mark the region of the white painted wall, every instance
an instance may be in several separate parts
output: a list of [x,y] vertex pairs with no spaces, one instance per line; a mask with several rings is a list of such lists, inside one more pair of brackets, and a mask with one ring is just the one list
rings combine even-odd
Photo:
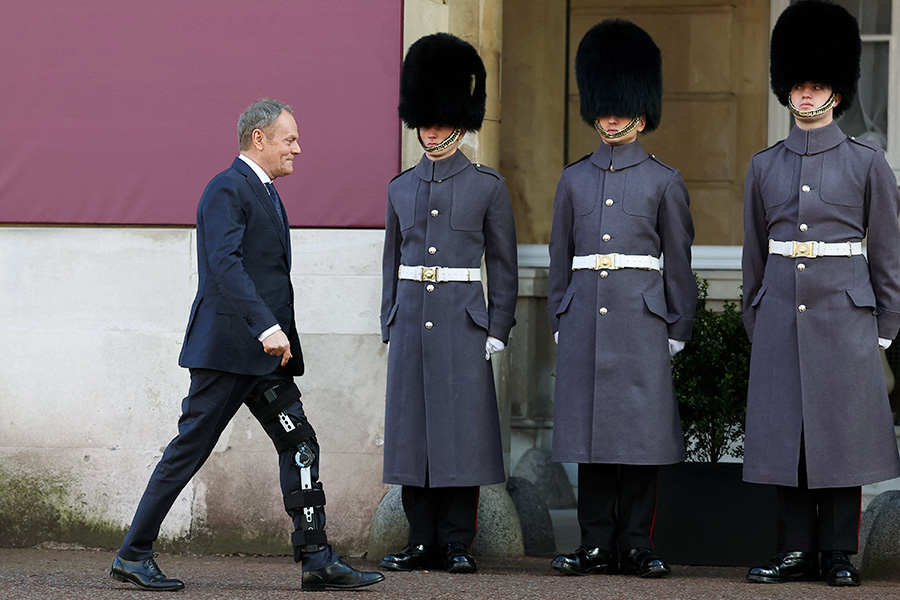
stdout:
[[[32,474],[50,473],[67,481],[69,507],[91,519],[124,526],[129,523],[151,472],[175,432],[181,403],[188,389],[189,373],[176,364],[197,280],[194,229],[43,227],[4,227],[0,229],[0,461],[6,470]],[[329,535],[345,552],[364,551],[371,519],[386,488],[381,481],[386,354],[379,335],[382,230],[296,230],[292,234],[296,316],[308,372],[299,380],[304,406],[322,444],[321,477],[328,497]],[[265,521],[262,530],[291,531],[282,507],[272,443],[245,408],[223,434],[207,466],[184,491],[163,526],[162,536],[183,536],[199,523],[255,529],[254,521]]]

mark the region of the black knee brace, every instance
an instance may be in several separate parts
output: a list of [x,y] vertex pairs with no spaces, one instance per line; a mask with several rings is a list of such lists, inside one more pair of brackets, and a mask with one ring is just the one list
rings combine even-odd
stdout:
[[252,413],[261,424],[272,440],[278,452],[293,451],[293,461],[300,471],[301,481],[300,489],[292,491],[284,497],[285,509],[291,517],[302,516],[302,524],[292,533],[292,544],[295,550],[295,560],[299,560],[302,554],[324,550],[327,546],[327,536],[319,523],[324,521],[325,496],[320,483],[312,481],[311,468],[317,458],[310,443],[315,437],[315,432],[307,420],[296,420],[284,411],[300,401],[300,391],[293,383],[275,382],[254,396],[247,404]]

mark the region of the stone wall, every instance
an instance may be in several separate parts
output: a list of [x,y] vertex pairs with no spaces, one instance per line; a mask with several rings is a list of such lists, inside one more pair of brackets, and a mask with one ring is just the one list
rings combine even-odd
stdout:
[[[195,230],[150,228],[0,227],[0,415],[0,545],[28,545],[50,540],[111,548],[118,546],[151,472],[168,441],[175,435],[181,400],[187,392],[190,374],[176,364],[197,280]],[[297,317],[308,373],[298,380],[307,414],[317,430],[322,449],[322,480],[328,495],[329,535],[343,553],[362,554],[374,512],[387,487],[380,483],[386,354],[379,335],[381,230],[293,230],[292,235]],[[207,464],[182,493],[163,525],[161,548],[230,552],[289,552],[290,523],[282,508],[275,454],[270,441],[248,411],[242,408],[221,439]]]

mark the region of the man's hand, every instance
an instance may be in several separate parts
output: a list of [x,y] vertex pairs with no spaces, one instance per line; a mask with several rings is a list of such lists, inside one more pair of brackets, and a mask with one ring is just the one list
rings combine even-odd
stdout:
[[292,357],[289,340],[283,331],[279,330],[264,338],[262,342],[264,350],[267,354],[282,357],[281,366],[285,366]]

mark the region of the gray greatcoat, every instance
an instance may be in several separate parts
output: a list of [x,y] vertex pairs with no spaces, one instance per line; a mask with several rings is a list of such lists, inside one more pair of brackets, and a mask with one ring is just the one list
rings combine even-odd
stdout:
[[[680,173],[652,157],[636,142],[616,147],[601,144],[594,153],[564,168],[556,193],[551,237],[548,306],[551,330],[559,332],[554,407],[553,460],[562,462],[658,465],[681,461],[686,456],[673,384],[667,339],[690,340],[697,298],[696,283],[690,265],[693,230],[688,194]],[[573,255],[610,254],[665,256],[664,272],[629,268],[609,271],[571,270]]]
[[[485,360],[485,344],[488,334],[506,343],[514,321],[517,293],[517,250],[513,214],[504,179],[495,170],[471,163],[460,150],[445,159],[432,161],[425,155],[415,167],[398,175],[388,186],[383,268],[382,335],[385,342],[389,341],[383,481],[387,483],[425,487],[427,470],[430,487],[473,486],[496,484],[505,480],[497,405],[490,362]],[[480,269],[483,254],[487,273],[487,308],[482,282],[454,282],[432,283],[398,280],[398,266],[436,266]]]
[[[900,196],[895,178],[880,149],[845,136],[835,123],[809,131],[795,127],[787,139],[753,156],[745,185],[743,266],[744,322],[752,343],[744,464],[745,481],[797,487],[801,434],[804,439],[809,488],[857,486],[900,476],[900,463],[876,338],[894,339],[900,327]],[[867,256],[794,258],[768,254],[768,240],[791,241],[859,242],[868,234]]]

